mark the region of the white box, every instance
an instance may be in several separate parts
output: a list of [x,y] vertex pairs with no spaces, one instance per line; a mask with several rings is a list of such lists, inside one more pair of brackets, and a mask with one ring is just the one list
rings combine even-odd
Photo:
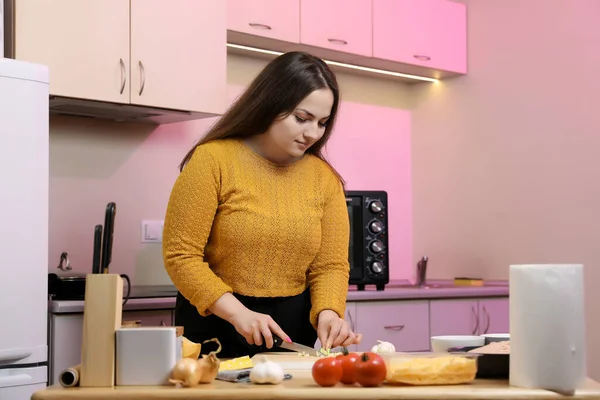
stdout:
[[116,386],[126,386],[167,385],[172,369],[181,357],[182,351],[182,336],[177,336],[175,327],[126,327],[116,330]]

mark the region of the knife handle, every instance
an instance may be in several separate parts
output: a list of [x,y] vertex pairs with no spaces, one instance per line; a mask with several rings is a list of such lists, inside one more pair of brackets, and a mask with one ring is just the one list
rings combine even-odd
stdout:
[[273,334],[273,336],[272,334],[273,339],[274,346],[280,347],[283,342],[283,340],[279,337],[278,336]]

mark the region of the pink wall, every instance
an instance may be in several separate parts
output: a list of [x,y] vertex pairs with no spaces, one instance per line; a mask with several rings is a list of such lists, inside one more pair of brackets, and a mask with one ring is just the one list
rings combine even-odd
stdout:
[[344,102],[341,107],[338,123],[327,147],[327,155],[334,166],[342,175],[346,181],[348,190],[384,190],[388,192],[389,214],[390,279],[412,278],[413,265],[412,254],[412,200],[411,177],[411,125],[410,112],[399,109],[348,102]]

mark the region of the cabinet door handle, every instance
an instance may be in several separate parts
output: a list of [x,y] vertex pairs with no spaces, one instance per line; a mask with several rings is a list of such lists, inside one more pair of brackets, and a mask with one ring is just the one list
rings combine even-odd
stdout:
[[472,334],[475,335],[479,328],[479,320],[477,312],[475,306],[472,306],[472,311],[475,321],[475,326],[473,331]]
[[140,74],[141,84],[139,92],[140,97],[141,96],[143,92],[145,85],[145,70],[142,62],[140,60],[139,62]]
[[404,329],[405,327],[405,325],[393,325],[389,326],[384,326],[384,329],[389,330],[400,331]]
[[484,334],[488,333],[488,332],[490,325],[491,320],[490,315],[487,310],[485,306],[483,306],[483,311],[486,317],[487,322],[486,325],[484,332]]
[[126,83],[126,68],[124,62],[122,58],[120,58],[121,74],[121,83],[120,94],[123,94]]
[[348,319],[350,323],[350,326],[353,332],[355,331],[355,328],[352,316],[350,312],[351,311],[347,311]]
[[257,29],[270,30],[272,29],[271,26],[265,24],[257,23],[249,23],[249,26]]
[[344,40],[340,39],[328,38],[328,41],[331,43],[341,45],[347,45],[348,42]]
[[424,55],[414,54],[416,55],[413,55],[414,58],[421,61],[427,61],[431,60],[431,57]]

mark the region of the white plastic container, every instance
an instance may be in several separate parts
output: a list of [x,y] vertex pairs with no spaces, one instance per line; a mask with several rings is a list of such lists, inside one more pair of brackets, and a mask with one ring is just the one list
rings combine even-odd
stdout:
[[181,358],[182,350],[182,336],[177,336],[176,327],[127,327],[116,330],[116,386],[144,386],[167,385],[170,374],[177,361]]

